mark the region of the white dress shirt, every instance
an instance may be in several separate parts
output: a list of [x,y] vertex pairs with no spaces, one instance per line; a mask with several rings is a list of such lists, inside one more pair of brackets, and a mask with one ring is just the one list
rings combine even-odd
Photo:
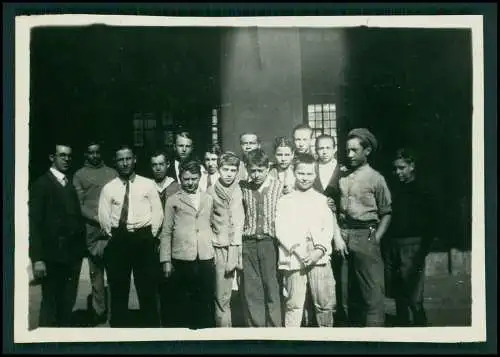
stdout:
[[327,187],[332,177],[337,165],[337,162],[334,158],[333,160],[326,164],[318,163],[318,166],[319,178],[322,185],[324,191]]
[[[129,201],[127,223],[127,230],[132,231],[151,225],[153,235],[156,236],[163,220],[163,210],[160,198],[157,191],[157,186],[153,180],[135,174],[130,181],[129,194]],[[105,185],[102,190],[100,196],[98,213],[100,225],[107,234],[111,235],[111,229],[118,227],[126,188],[126,184],[121,178],[117,177]]]
[[278,202],[277,208],[275,225],[277,238],[281,244],[279,248],[279,269],[292,270],[297,270],[302,268],[301,263],[293,251],[299,252],[303,255],[307,255],[308,240],[312,240],[313,246],[323,250],[324,254],[317,264],[326,264],[332,251],[332,240],[335,234],[340,234],[336,219],[328,206],[326,197],[312,188],[304,192],[296,190],[286,195],[282,196]]
[[62,186],[66,186],[67,182],[67,179],[65,174],[56,169],[52,167],[50,169],[51,172]]

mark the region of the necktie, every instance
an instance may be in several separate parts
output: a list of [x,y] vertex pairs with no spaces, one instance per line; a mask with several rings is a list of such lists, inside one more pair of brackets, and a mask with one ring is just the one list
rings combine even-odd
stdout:
[[124,229],[126,229],[127,220],[128,216],[129,200],[129,191],[130,187],[129,182],[127,179],[126,185],[126,189],[124,197],[123,204],[119,221],[119,228]]
[[62,179],[62,185],[65,186],[66,186],[68,181],[65,175]]

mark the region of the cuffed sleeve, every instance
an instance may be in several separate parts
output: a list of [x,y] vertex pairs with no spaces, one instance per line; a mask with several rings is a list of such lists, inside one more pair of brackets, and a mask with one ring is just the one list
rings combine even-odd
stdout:
[[390,191],[384,177],[380,176],[380,177],[375,186],[375,198],[378,210],[379,217],[392,213],[392,200]]

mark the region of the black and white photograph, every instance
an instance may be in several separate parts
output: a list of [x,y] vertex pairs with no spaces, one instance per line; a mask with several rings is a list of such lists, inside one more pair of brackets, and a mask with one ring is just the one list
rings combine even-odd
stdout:
[[115,15],[44,15],[16,17],[16,59],[15,314],[15,342],[90,342],[200,340],[288,340],[400,342],[478,342],[486,340],[483,127],[483,24],[481,16],[347,16],[195,18]]

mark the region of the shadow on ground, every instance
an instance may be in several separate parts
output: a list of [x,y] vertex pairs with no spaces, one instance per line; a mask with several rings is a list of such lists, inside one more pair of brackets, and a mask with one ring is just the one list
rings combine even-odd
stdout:
[[[429,323],[431,327],[456,326],[471,326],[471,287],[470,276],[447,276],[443,277],[427,277],[424,302]],[[98,325],[92,321],[91,315],[87,309],[87,296],[90,286],[88,281],[82,280],[73,317],[73,326],[78,327],[109,327],[108,323]],[[41,290],[39,285],[31,285],[29,291],[29,330],[37,329],[38,323],[39,310],[41,299]],[[244,327],[243,308],[238,292],[233,292],[231,304],[233,327]],[[126,327],[139,327],[140,315],[135,291],[131,289],[128,315],[126,318],[128,322]],[[395,305],[393,299],[386,299],[386,327],[395,327]]]

